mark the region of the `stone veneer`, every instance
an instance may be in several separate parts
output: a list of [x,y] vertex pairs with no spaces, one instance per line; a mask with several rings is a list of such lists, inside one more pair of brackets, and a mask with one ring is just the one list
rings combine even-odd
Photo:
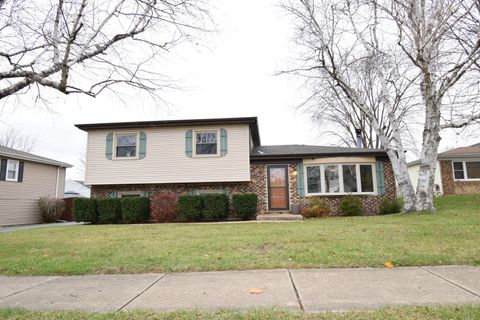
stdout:
[[452,160],[440,160],[440,169],[443,188],[443,194],[446,195],[472,194],[480,194],[480,181],[454,181]]
[[[107,197],[113,191],[121,192],[124,191],[146,191],[150,195],[158,193],[163,193],[181,195],[189,194],[193,190],[227,190],[229,194],[252,192],[258,194],[258,213],[268,213],[267,169],[268,162],[251,162],[251,182],[245,182],[224,183],[184,184],[143,184],[121,185],[92,185],[91,190],[93,197]],[[384,198],[394,199],[396,195],[395,186],[395,182],[392,167],[389,160],[385,158],[384,163],[385,189],[386,191],[384,196],[371,195],[365,196],[359,196],[362,200],[366,215],[378,214],[379,205]],[[309,202],[313,197],[300,197],[297,192],[297,183],[296,168],[298,162],[288,161],[281,164],[288,164],[290,200],[290,205],[294,204],[298,204],[302,207],[307,207]],[[338,205],[343,196],[319,196],[332,207],[332,215],[338,215]]]

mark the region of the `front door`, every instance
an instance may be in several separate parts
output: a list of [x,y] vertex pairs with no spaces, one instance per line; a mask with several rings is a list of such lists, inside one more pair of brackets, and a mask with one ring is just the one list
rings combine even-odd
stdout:
[[269,210],[275,211],[276,210],[282,211],[289,210],[288,170],[288,165],[267,165],[268,184],[269,206]]

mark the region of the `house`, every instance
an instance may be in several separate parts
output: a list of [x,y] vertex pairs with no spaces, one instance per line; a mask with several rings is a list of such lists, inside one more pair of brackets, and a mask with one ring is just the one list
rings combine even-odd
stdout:
[[83,181],[76,180],[70,179],[65,180],[65,185],[64,198],[74,198],[79,197],[86,198],[90,198],[91,190],[90,192],[90,187],[85,185]]
[[[438,194],[450,195],[463,194],[469,194],[480,193],[480,142],[471,146],[455,148],[438,154],[435,176],[435,183]],[[414,187],[416,189],[418,181],[418,176],[420,164],[420,160],[416,160],[408,163],[408,171]]]
[[332,205],[333,212],[337,211],[339,199],[348,194],[361,196],[367,212],[376,213],[383,198],[393,199],[395,195],[395,182],[392,168],[385,151],[373,149],[295,145],[261,146],[257,117],[237,118],[156,121],[109,123],[79,124],[75,127],[88,132],[85,184],[90,185],[93,197],[149,196],[156,193],[183,194],[202,194],[223,192],[229,194],[251,192],[258,194],[259,201],[258,206],[259,212],[288,212],[293,208],[307,205],[312,197],[321,196]]
[[62,198],[64,188],[66,168],[72,167],[69,164],[42,157],[29,153],[1,146],[0,147],[0,226],[5,225],[11,225],[28,224],[41,222],[41,218],[38,212],[36,201],[41,197],[47,197]]

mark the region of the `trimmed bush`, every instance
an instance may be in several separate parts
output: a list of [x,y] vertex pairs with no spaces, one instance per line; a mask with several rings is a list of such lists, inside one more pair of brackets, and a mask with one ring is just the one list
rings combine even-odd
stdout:
[[37,202],[38,208],[43,220],[43,222],[47,223],[51,223],[57,221],[60,216],[62,215],[65,208],[65,202],[61,199],[41,197]]
[[182,220],[187,221],[198,221],[202,220],[203,216],[202,210],[203,208],[203,199],[201,196],[193,195],[186,195],[178,197],[178,214]]
[[330,207],[324,200],[316,198],[313,198],[310,202],[310,203],[309,207],[305,208],[304,207],[301,211],[302,216],[307,219],[310,218],[318,218],[329,215],[331,211]]
[[339,206],[339,211],[341,215],[346,216],[355,216],[360,215],[363,213],[363,209],[362,200],[358,197],[357,197],[350,195],[346,196],[340,201]]
[[96,199],[96,203],[98,215],[98,223],[105,224],[111,224],[119,222],[122,218],[122,214],[121,203],[120,199],[116,198],[104,198],[102,199]]
[[379,207],[379,214],[384,215],[388,214],[399,213],[402,211],[403,205],[401,198],[397,198],[391,201],[390,200],[385,198],[386,199],[383,199]]
[[175,220],[177,215],[177,196],[173,194],[154,194],[150,202],[151,210],[151,215],[153,220],[158,223],[167,222],[171,222]]
[[123,221],[126,223],[140,223],[148,221],[150,218],[150,203],[149,198],[143,197],[122,197],[121,200],[121,206]]
[[95,199],[91,198],[76,198],[73,203],[73,215],[76,222],[82,222],[97,223],[98,219],[98,214],[96,208],[96,203]]
[[257,212],[257,208],[258,198],[257,194],[251,193],[247,193],[243,194],[234,194],[232,200],[232,204],[237,216],[244,220],[255,219]]
[[223,194],[208,194],[203,197],[203,205],[204,203],[203,211],[203,215],[206,220],[212,221],[216,221],[224,219],[228,216],[228,210],[229,200],[227,195]]

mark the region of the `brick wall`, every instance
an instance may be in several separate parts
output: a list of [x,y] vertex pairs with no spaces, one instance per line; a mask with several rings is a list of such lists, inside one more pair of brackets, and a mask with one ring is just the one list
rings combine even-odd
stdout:
[[452,161],[450,160],[440,160],[440,166],[441,174],[443,189],[443,194],[446,195],[471,194],[480,194],[480,181],[454,181]]
[[[124,191],[145,191],[152,195],[156,193],[163,193],[181,195],[189,194],[192,189],[203,190],[225,190],[230,194],[252,192],[258,194],[258,212],[263,213],[268,212],[267,168],[267,163],[252,163],[250,168],[251,174],[251,182],[225,183],[187,184],[147,184],[141,185],[137,184],[129,185],[93,185],[91,189],[93,197],[107,197],[113,191],[121,192]],[[365,210],[365,214],[373,215],[378,213],[378,207],[383,198],[394,199],[396,194],[395,187],[395,182],[392,168],[388,159],[384,160],[385,180],[385,188],[386,192],[384,196],[369,195],[359,197],[362,199]],[[297,161],[293,161],[288,164],[290,204],[297,204],[305,208],[313,197],[300,197],[297,192]],[[338,214],[338,205],[343,196],[320,196],[331,206],[333,215]]]

